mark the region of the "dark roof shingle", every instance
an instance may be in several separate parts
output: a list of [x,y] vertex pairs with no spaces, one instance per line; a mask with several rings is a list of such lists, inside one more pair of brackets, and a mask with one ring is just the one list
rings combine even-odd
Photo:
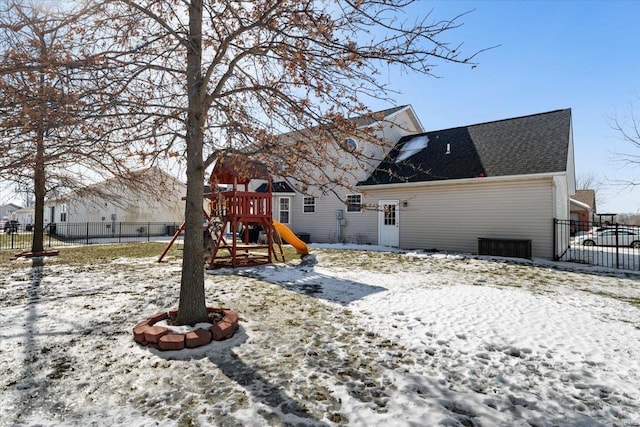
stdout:
[[[295,193],[295,191],[287,182],[283,181],[277,181],[272,183],[272,193]],[[266,183],[262,183],[255,191],[261,193],[266,193],[268,188]]]
[[[558,172],[566,171],[571,133],[571,109],[562,109],[538,114],[406,136],[399,140],[394,148],[368,179],[358,185],[369,185],[458,179],[478,177],[493,177]],[[427,146],[404,160],[395,162],[403,146],[416,138],[426,136],[428,140]]]

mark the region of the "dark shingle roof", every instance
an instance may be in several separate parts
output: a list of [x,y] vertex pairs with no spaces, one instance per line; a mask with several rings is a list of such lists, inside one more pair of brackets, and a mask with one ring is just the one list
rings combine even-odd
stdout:
[[[566,171],[571,133],[571,109],[563,109],[532,115],[437,131],[403,137],[370,177],[358,185],[366,185],[458,179],[478,177],[490,177],[546,173]],[[402,147],[418,137],[428,137],[428,145],[408,158],[396,163],[396,159]]]
[[[287,182],[283,181],[276,181],[278,182],[273,182],[272,187],[272,193],[295,193],[295,191]],[[267,192],[267,184],[263,183],[255,190],[256,192],[263,193]]]

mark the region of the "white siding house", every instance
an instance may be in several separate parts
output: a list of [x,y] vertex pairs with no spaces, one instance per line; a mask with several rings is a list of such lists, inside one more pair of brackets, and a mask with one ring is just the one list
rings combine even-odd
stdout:
[[[118,224],[127,223],[139,223],[138,232],[157,234],[166,234],[167,226],[175,223],[180,224],[184,216],[184,202],[182,198],[186,193],[186,185],[156,167],[140,172],[146,181],[157,184],[156,190],[151,191],[133,186],[125,187],[113,180],[109,180],[93,185],[100,186],[102,191],[112,195],[116,193],[117,198],[96,196],[92,191],[76,191],[54,200],[47,200],[45,204],[44,221],[50,227],[55,223],[55,233],[65,237],[73,237],[77,235],[83,235],[88,232],[76,224],[96,224],[96,229],[108,228],[114,231]],[[152,230],[143,229],[145,223],[154,223]]]
[[[360,128],[372,128],[376,136],[389,144],[370,144],[365,141],[360,141],[355,137],[351,138],[364,153],[363,158],[372,159],[368,164],[362,165],[347,180],[341,188],[335,190],[338,194],[327,193],[319,190],[323,183],[308,189],[304,194],[296,191],[294,181],[290,185],[276,180],[273,191],[274,197],[273,209],[275,219],[288,225],[296,234],[309,235],[311,242],[344,242],[376,243],[376,223],[377,213],[369,210],[363,210],[355,204],[345,205],[346,200],[356,201],[363,196],[358,190],[348,190],[349,187],[355,188],[357,183],[367,178],[393,147],[398,140],[404,136],[425,131],[411,106],[402,106],[376,113],[382,118],[378,121],[368,120],[361,123]],[[345,169],[349,169],[356,165],[355,160],[346,155],[341,166]],[[342,173],[339,169],[333,173]]]
[[367,202],[373,205],[379,200],[394,202],[397,207],[395,220],[396,236],[392,233],[379,234],[385,227],[382,210],[376,213],[376,223],[369,238],[381,245],[396,246],[403,248],[476,253],[478,248],[478,238],[532,239],[533,256],[548,257],[552,250],[552,213],[555,202],[553,192],[553,176],[539,175],[520,178],[498,179],[485,178],[439,182],[422,182],[403,185],[381,185],[374,190],[366,190]]
[[[381,134],[390,144],[376,154],[377,164],[364,166],[355,175],[352,190],[341,190],[340,197],[322,194],[311,188],[304,195],[296,189],[295,182],[276,182],[274,186],[274,218],[286,224],[298,235],[309,235],[311,242],[346,242],[392,246],[403,248],[478,253],[479,239],[530,241],[531,256],[554,258],[554,219],[570,219],[569,195],[575,194],[575,173],[571,119],[571,109],[566,109],[425,133],[410,106],[389,110]],[[568,243],[557,241],[556,246]]]
[[[370,177],[359,185],[369,205],[380,206],[376,223],[377,243],[409,249],[430,249],[446,251],[478,252],[478,239],[522,240],[531,241],[532,256],[550,258],[554,256],[553,219],[569,219],[569,195],[575,192],[574,160],[570,110],[566,109],[510,119],[404,137]],[[402,157],[402,151],[420,137],[425,142],[421,148]]]
[[34,224],[34,206],[29,206],[24,208],[18,209],[13,212],[13,216],[21,225],[26,227]]
[[8,204],[0,205],[0,219],[4,219],[8,220],[13,219],[17,219],[15,216],[15,212],[22,208],[21,207],[12,203]]

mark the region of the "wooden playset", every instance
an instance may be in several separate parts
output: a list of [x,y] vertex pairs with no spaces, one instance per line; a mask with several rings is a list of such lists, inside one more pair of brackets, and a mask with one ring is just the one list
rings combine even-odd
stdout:
[[[308,254],[308,248],[285,226],[272,219],[272,179],[266,168],[262,165],[239,157],[226,157],[217,161],[209,180],[210,192],[203,194],[209,208],[202,210],[207,223],[204,228],[205,248],[205,264],[211,268],[251,266],[271,263],[275,261],[285,262],[280,233],[296,248],[298,254],[304,255]],[[265,192],[249,191],[249,184],[253,179],[264,182]],[[159,263],[184,229],[183,223],[159,258]]]

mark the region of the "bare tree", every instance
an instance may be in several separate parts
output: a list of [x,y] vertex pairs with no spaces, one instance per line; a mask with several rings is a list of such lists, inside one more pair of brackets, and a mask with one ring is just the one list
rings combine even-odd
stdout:
[[597,174],[591,172],[586,173],[581,173],[577,174],[576,179],[576,190],[596,190],[601,187],[602,183]]
[[[115,145],[101,139],[102,127],[96,122],[100,117],[100,102],[106,82],[95,77],[95,71],[101,67],[99,57],[86,49],[94,37],[87,22],[95,10],[93,6],[77,3],[58,8],[45,8],[41,2],[13,0],[0,3],[0,20],[0,106],[0,178],[32,190],[35,198],[34,232],[31,250],[35,253],[43,251],[44,213],[45,197],[60,194],[67,189],[80,189],[87,183],[87,174],[94,179],[101,176],[128,176],[125,158]],[[97,194],[101,187],[85,187]]]
[[[640,165],[640,155],[636,150],[640,150],[640,118],[635,111],[631,103],[626,120],[615,117],[611,119],[612,124],[612,128],[620,134],[625,142],[627,142],[631,149],[636,151],[620,152],[615,154],[615,160],[625,166],[636,167]],[[640,185],[640,180],[631,178],[627,180],[617,181],[617,185],[632,186]]]
[[577,174],[576,179],[576,190],[593,190],[595,200],[601,204],[608,200],[607,185],[603,179],[597,174],[593,172],[586,172]]
[[[146,159],[156,159],[163,155],[185,157],[187,188],[185,215],[185,243],[177,323],[186,324],[206,320],[202,247],[202,187],[206,167],[227,153],[241,154],[248,159],[261,161],[279,175],[310,185],[317,183],[318,174],[308,174],[303,164],[325,169],[343,170],[345,156],[357,157],[359,152],[340,149],[344,136],[363,131],[373,144],[378,142],[372,132],[359,130],[357,121],[348,119],[354,116],[365,117],[371,113],[365,104],[370,99],[390,99],[393,87],[385,84],[380,71],[390,67],[400,67],[406,71],[431,75],[436,64],[443,62],[471,64],[473,56],[460,57],[460,46],[450,46],[441,39],[443,34],[459,26],[458,19],[436,21],[429,13],[416,19],[403,12],[415,2],[411,0],[367,1],[268,0],[229,2],[150,0],[114,0],[106,4],[102,28],[109,28],[100,48],[111,45],[111,52],[102,59],[114,66],[109,77],[122,89],[120,99],[111,103],[104,113],[129,141],[133,153]],[[304,130],[313,128],[313,138]],[[286,140],[278,135],[288,132]]]

